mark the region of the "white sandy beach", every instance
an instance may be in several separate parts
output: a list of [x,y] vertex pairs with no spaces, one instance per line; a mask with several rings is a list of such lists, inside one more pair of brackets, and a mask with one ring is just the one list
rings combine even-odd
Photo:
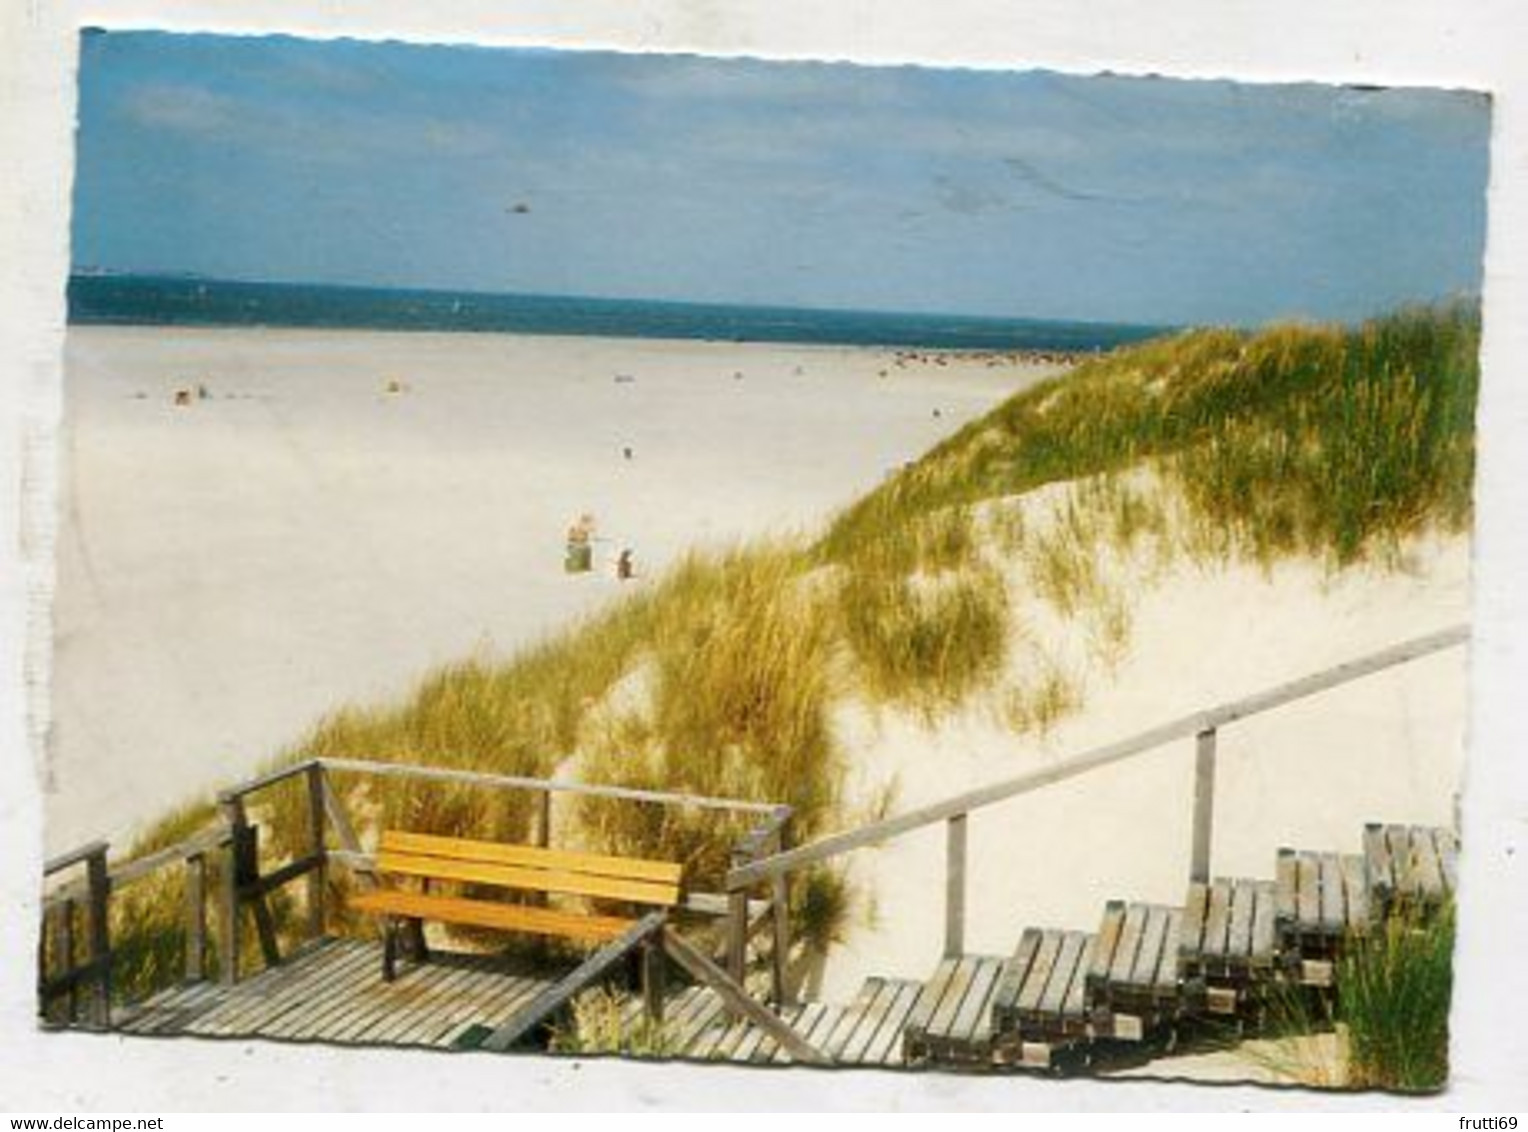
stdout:
[[[617,594],[614,558],[630,546],[639,574],[653,575],[684,549],[813,524],[1049,368],[992,368],[972,358],[898,369],[889,350],[578,338],[231,329],[73,328],[68,333],[58,541],[52,736],[46,769],[49,851],[105,835],[118,843],[169,805],[238,780],[336,706],[401,693],[431,666],[485,648],[507,652]],[[566,529],[585,511],[599,523],[595,573],[570,577],[561,570]],[[209,396],[177,407],[174,392],[201,384]]]

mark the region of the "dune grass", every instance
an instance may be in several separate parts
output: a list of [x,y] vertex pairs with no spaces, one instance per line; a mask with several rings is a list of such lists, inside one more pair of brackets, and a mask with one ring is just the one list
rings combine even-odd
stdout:
[[833,561],[850,561],[860,545],[944,509],[1031,491],[1044,484],[1121,472],[1149,460],[1185,492],[1199,525],[1228,533],[1228,549],[1247,550],[1265,560],[1284,554],[1313,554],[1345,565],[1433,522],[1457,531],[1468,523],[1473,469],[1473,417],[1478,384],[1479,317],[1473,303],[1404,311],[1354,328],[1290,325],[1255,332],[1197,330],[1115,352],[1019,394],[988,416],[972,423],[840,516],[822,540],[821,551]]
[[574,999],[568,1020],[553,1030],[549,1048],[552,1053],[589,1056],[620,1055],[642,1058],[666,1058],[676,1055],[681,1049],[679,1029],[670,1020],[656,1021],[642,1013],[631,1026],[623,1024],[622,1017],[630,997],[614,989],[601,987],[585,992]]
[[[1082,674],[1058,657],[1016,666],[1013,642],[1026,639],[1031,600],[1062,621],[1084,618],[1094,657],[1112,666],[1130,647],[1131,603],[1105,571],[1106,560],[1151,544],[1159,556],[1318,556],[1337,567],[1372,555],[1430,527],[1459,531],[1469,523],[1479,325],[1476,309],[1464,304],[1402,313],[1358,327],[1282,326],[1256,333],[1203,329],[1120,350],[1018,394],[847,509],[810,545],[777,538],[685,558],[653,584],[509,659],[476,655],[431,673],[400,703],[340,709],[275,760],[281,764],[317,756],[406,761],[525,776],[570,773],[589,781],[791,804],[798,841],[853,821],[844,804],[845,759],[833,730],[833,708],[850,696],[919,714],[928,722],[990,690],[1014,730],[1044,733],[1083,702]],[[718,883],[743,826],[713,812],[585,800],[561,818],[558,840],[602,851],[683,860],[699,887]],[[390,825],[460,836],[521,840],[532,833],[532,797],[480,788],[338,776],[336,786],[364,832]],[[795,878],[796,929],[819,948],[842,934],[851,901],[841,874],[825,870]],[[295,782],[262,796],[259,815],[273,860],[305,851],[306,796]],[[145,937],[136,962],[148,983],[176,964],[156,940],[180,914],[169,892],[132,906]],[[136,848],[145,853],[214,816],[206,805],[169,817]],[[1055,485],[1049,514],[1013,497]]]
[[1428,1093],[1443,1088],[1448,1076],[1448,1016],[1452,993],[1452,959],[1455,936],[1455,907],[1451,900],[1439,912],[1405,908],[1391,914],[1376,931],[1353,941],[1337,970],[1337,1016],[1345,1028],[1349,1087]]
[[1250,1051],[1256,1062],[1287,1079],[1319,1087],[1425,1093],[1444,1088],[1448,1074],[1448,1015],[1452,994],[1456,907],[1451,899],[1438,909],[1402,903],[1365,934],[1349,933],[1335,968],[1335,993],[1325,994],[1289,985],[1275,993],[1269,1006],[1269,1030],[1278,1040]]

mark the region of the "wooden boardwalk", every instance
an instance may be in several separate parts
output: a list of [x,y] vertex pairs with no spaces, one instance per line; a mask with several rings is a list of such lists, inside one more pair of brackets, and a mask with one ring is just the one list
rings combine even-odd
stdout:
[[186,1035],[232,1038],[266,1038],[357,1045],[451,1048],[474,1027],[498,1025],[552,984],[552,979],[508,972],[501,961],[490,957],[443,955],[387,984],[381,978],[381,944],[356,940],[326,939],[304,949],[281,964],[230,987],[213,982],[194,983],[159,993],[128,1015],[117,1029],[131,1034]]
[[[1258,1016],[1265,995],[1279,984],[1329,985],[1344,943],[1367,930],[1388,904],[1403,900],[1435,905],[1453,892],[1458,842],[1452,831],[1402,826],[1370,826],[1364,856],[1280,850],[1273,879],[1235,878],[1189,883],[1183,907],[1109,900],[1095,931],[1026,928],[1010,956],[956,954],[939,961],[925,981],[871,976],[848,1003],[807,1003],[776,1009],[777,1033],[731,1011],[719,991],[697,981],[671,987],[656,1044],[639,992],[618,999],[620,1030],[648,1057],[777,1066],[798,1061],[780,1043],[792,1033],[828,1064],[863,1067],[1031,1068],[1063,1071],[1128,1045],[1142,1051],[1170,1049],[1179,1023],[1208,1014]],[[423,965],[408,964],[391,984],[381,978],[381,945],[367,940],[322,938],[273,967],[231,986],[203,979],[164,991],[114,1019],[124,1033],[472,1050],[524,1011],[529,1018],[560,974],[517,968],[503,957],[436,953]],[[529,1050],[546,1044],[543,1029],[517,1046]]]
[[[212,982],[193,983],[163,991],[123,1016],[116,1029],[127,1034],[324,1042],[341,1045],[473,1049],[483,1034],[503,1024],[556,982],[551,976],[514,972],[498,957],[436,954],[427,965],[406,968],[392,984],[380,979],[381,947],[376,942],[328,938],[304,949],[280,965],[230,987]],[[806,1004],[786,1008],[779,1015],[796,1033],[843,1065],[895,1066],[903,1063],[903,1031],[926,989],[918,982],[872,977],[849,1005]],[[667,1036],[658,1057],[760,1064],[789,1064],[792,1060],[773,1037],[747,1021],[730,1018],[719,995],[705,986],[687,986],[673,995],[665,1010]],[[635,994],[624,1004],[622,1022],[633,1033],[642,1023],[642,1000]]]

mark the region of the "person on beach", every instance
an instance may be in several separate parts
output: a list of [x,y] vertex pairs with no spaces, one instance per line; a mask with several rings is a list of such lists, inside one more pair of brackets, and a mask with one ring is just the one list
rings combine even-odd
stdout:
[[592,544],[595,522],[592,514],[585,513],[568,529],[566,545],[565,573],[586,573],[592,569]]
[[616,573],[618,580],[624,581],[632,579],[634,573],[633,554],[631,548],[625,548],[619,554],[616,565]]

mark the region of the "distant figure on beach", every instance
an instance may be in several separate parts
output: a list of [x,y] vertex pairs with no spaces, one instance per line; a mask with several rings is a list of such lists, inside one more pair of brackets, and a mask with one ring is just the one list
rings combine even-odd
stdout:
[[629,446],[623,447],[623,454],[625,459],[629,461],[633,458],[633,449]]
[[565,563],[565,573],[584,573],[592,570],[592,544],[595,521],[591,514],[585,513],[569,528],[567,535]]
[[618,580],[624,581],[629,580],[633,577],[634,570],[633,561],[633,553],[631,549],[627,548],[621,551],[616,564],[616,572]]

